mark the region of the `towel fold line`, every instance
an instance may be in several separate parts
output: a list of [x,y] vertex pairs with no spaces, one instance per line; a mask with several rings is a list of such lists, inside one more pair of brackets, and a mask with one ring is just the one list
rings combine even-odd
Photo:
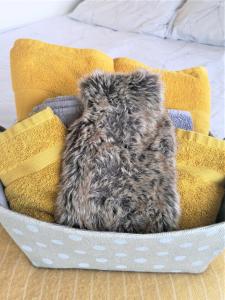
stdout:
[[30,175],[41,170],[42,169],[55,162],[58,161],[61,154],[63,150],[64,146],[62,143],[58,143],[46,150],[33,156],[25,161],[21,162],[20,164],[13,168],[4,172],[0,173],[0,178],[4,186],[6,187],[16,180],[28,175]]
[[8,142],[8,138],[15,138],[15,136],[27,130],[28,129],[30,129],[43,122],[45,122],[50,119],[55,115],[50,107],[48,107],[45,109],[40,113],[38,113],[29,118],[26,119],[21,122],[19,122],[12,127],[0,134],[0,143],[5,140]]
[[193,141],[200,144],[205,145],[210,148],[215,148],[223,150],[225,150],[225,141],[216,139],[207,135],[201,134],[200,133],[196,134],[196,132],[192,131],[188,131],[181,129],[176,129],[176,133],[177,137],[183,138],[187,140]]

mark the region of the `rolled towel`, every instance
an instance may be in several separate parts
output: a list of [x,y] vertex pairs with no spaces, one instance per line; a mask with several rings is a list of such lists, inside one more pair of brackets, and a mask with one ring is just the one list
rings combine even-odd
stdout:
[[65,127],[59,119],[50,108],[44,110],[23,121],[18,123],[2,133],[0,133],[0,179],[5,187],[5,193],[11,209],[38,219],[45,221],[54,222],[53,214],[54,204],[56,196],[60,169],[61,153],[63,149],[66,132]]
[[173,109],[169,109],[168,112],[173,124],[176,128],[178,128],[191,131],[193,130],[193,125],[191,113],[187,111],[177,110]]
[[50,107],[53,111],[61,120],[67,128],[75,119],[76,119],[80,117],[83,111],[83,106],[81,102],[78,97],[74,96],[59,96],[54,98],[50,98],[46,100],[42,103],[34,107],[31,114],[37,113],[38,112],[48,107]]
[[0,181],[0,206],[3,206],[5,208],[9,208],[8,205],[5,195],[2,184],[1,183]]

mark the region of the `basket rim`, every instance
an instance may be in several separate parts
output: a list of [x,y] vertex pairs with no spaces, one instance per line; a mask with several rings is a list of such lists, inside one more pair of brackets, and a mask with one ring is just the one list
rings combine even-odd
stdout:
[[37,225],[41,227],[46,226],[50,229],[55,229],[65,231],[71,234],[90,235],[94,236],[95,235],[107,237],[112,237],[112,235],[119,238],[136,238],[141,239],[145,238],[152,239],[156,238],[175,237],[185,234],[193,234],[200,231],[206,231],[216,228],[214,227],[221,228],[225,228],[225,221],[201,227],[194,228],[175,231],[168,232],[154,233],[141,234],[131,233],[113,232],[103,231],[95,231],[73,228],[55,223],[50,223],[43,221],[38,220],[33,218],[26,215],[21,214],[4,207],[0,205],[0,224],[5,224],[1,220],[1,215],[11,215],[22,221],[33,225]]

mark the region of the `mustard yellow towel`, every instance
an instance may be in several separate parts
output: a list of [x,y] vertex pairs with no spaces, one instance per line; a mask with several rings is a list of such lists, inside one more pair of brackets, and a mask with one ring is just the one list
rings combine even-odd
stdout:
[[61,95],[77,95],[79,92],[78,85],[79,79],[97,69],[110,72],[128,72],[133,71],[138,68],[146,68],[161,74],[164,83],[165,95],[165,106],[170,109],[175,109],[188,111],[192,114],[194,130],[208,135],[210,122],[210,93],[209,82],[207,72],[204,68],[198,67],[180,71],[169,71],[150,68],[139,62],[126,58],[118,58],[114,59],[99,51],[92,49],[78,49],[48,44],[43,42],[27,39],[19,39],[15,43],[11,51],[11,71],[13,87],[15,95],[17,114],[19,120],[26,118],[34,106],[41,103],[46,99]]
[[78,84],[79,80],[85,75],[88,74],[97,69],[101,69],[103,71],[114,72],[113,59],[101,52],[94,49],[79,49],[53,45],[38,41],[29,39],[18,39],[15,43],[11,51],[11,70],[12,82],[15,95],[17,115],[19,120],[26,118],[31,111],[33,107],[47,99],[62,95],[76,95],[79,93]]
[[5,192],[10,205],[11,209],[16,211],[44,221],[54,222],[53,215],[54,201],[56,196],[60,170],[60,160],[64,145],[64,141],[66,133],[66,129],[59,119],[55,116],[50,108],[48,108],[23,121],[18,123],[4,132],[0,134],[0,179],[6,187]]
[[225,190],[225,142],[217,139],[194,132],[177,129],[176,133],[178,146],[177,159],[178,181],[178,189],[180,194],[181,200],[182,215],[180,224],[182,229],[191,228],[209,225],[215,222]]
[[[6,195],[13,210],[20,212],[45,221],[53,221],[53,217],[54,201],[56,196],[59,177],[60,165],[60,159],[64,143],[66,131],[60,120],[54,115],[50,108],[49,108],[15,125],[0,135],[0,179],[6,187]],[[220,140],[197,133],[177,129],[176,133],[178,146],[177,159],[178,181],[178,188],[181,198],[181,206],[182,210],[181,223],[181,229],[204,226],[214,223],[224,194],[225,172],[225,142]]]
[[210,88],[207,70],[203,67],[196,67],[179,71],[172,71],[156,69],[147,66],[135,60],[124,58],[114,59],[114,68],[116,72],[132,72],[139,68],[143,68],[155,73],[160,74],[164,85],[164,96],[165,102],[164,104],[166,108],[188,111],[191,113],[195,131],[206,134],[208,135],[210,127]]

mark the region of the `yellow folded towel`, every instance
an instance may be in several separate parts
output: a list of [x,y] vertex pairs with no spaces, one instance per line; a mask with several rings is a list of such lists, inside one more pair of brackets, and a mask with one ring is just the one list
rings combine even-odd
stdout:
[[66,129],[60,120],[55,116],[50,108],[48,108],[13,126],[4,132],[0,134],[0,179],[6,187],[5,192],[10,205],[11,209],[38,219],[45,221],[54,222],[53,215],[54,203],[57,191],[57,186],[59,179],[61,155],[64,145],[64,141],[66,133]]
[[124,58],[114,59],[114,68],[116,72],[132,72],[139,68],[143,68],[155,73],[160,74],[164,85],[164,97],[165,101],[164,104],[166,108],[188,111],[191,113],[194,127],[194,131],[200,132],[208,135],[210,127],[210,88],[207,70],[203,67],[196,67],[179,71],[174,71],[162,70],[149,67],[135,60]]
[[[6,195],[13,210],[33,217],[41,220],[53,222],[54,201],[57,193],[57,186],[59,179],[61,154],[63,149],[66,130],[62,123],[53,113],[50,108],[48,108],[15,125],[6,131],[0,134],[0,179],[6,187]],[[178,148],[177,154],[178,188],[181,198],[182,215],[180,224],[182,229],[204,226],[214,223],[224,194],[225,172],[225,142],[220,140],[197,133],[177,129],[176,132]]]
[[176,132],[178,146],[177,159],[178,181],[178,189],[180,194],[182,214],[180,224],[182,229],[191,228],[209,225],[214,223],[220,207],[223,196],[225,192],[225,142],[221,140],[194,132],[185,131],[178,128]]
[[34,40],[26,39],[19,39],[15,43],[11,51],[11,71],[13,87],[15,95],[17,114],[19,120],[26,118],[31,111],[33,107],[42,102],[46,99],[61,95],[77,95],[79,92],[78,85],[79,81],[83,76],[88,74],[97,69],[109,72],[128,72],[133,71],[138,68],[147,68],[153,72],[160,73],[164,82],[165,96],[165,107],[170,108],[188,111],[192,114],[194,130],[208,135],[210,124],[210,93],[209,82],[207,72],[203,67],[199,67],[178,71],[169,71],[156,69],[149,67],[137,61],[126,58],[118,58],[114,59],[99,51],[92,49],[79,49],[53,45]]
[[97,69],[101,69],[103,71],[114,72],[113,59],[101,52],[94,49],[79,49],[53,45],[38,41],[29,39],[18,39],[15,43],[11,51],[11,72],[13,87],[15,94],[17,115],[19,120],[26,118],[33,107],[42,102],[46,99],[61,95],[76,95],[79,93],[78,82],[83,76],[92,72]]

